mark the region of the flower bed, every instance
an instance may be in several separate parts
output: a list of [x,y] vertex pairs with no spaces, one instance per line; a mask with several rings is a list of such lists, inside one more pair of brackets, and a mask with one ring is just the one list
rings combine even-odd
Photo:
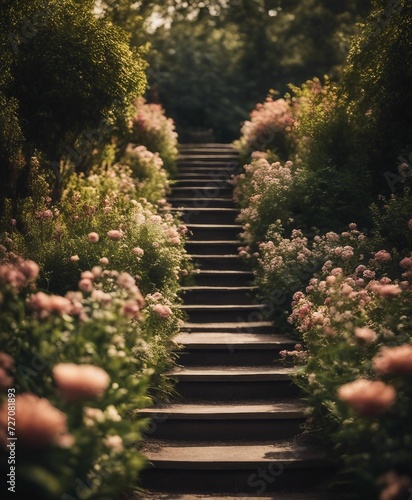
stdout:
[[[165,199],[169,183],[161,158],[141,145],[127,150],[118,163],[94,166],[89,173],[71,174],[59,201],[52,202],[48,173],[37,158],[32,158],[29,182],[31,196],[15,200],[13,208],[17,216],[6,221],[7,230],[0,247],[0,318],[2,341],[0,356],[0,469],[4,478],[14,464],[9,462],[10,412],[12,407],[17,439],[15,464],[19,470],[15,490],[32,499],[79,498],[113,498],[138,485],[139,472],[146,463],[137,446],[149,422],[138,417],[135,410],[152,404],[154,399],[167,398],[173,389],[166,373],[173,365],[174,338],[179,331],[182,320],[179,304],[180,279],[189,273],[190,265],[184,246],[187,229],[176,215],[171,213]],[[6,204],[11,212],[12,201],[7,199]]]

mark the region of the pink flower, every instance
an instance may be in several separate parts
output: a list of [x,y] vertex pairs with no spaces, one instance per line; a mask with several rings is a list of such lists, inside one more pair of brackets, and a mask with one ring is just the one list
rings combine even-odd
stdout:
[[48,295],[43,292],[38,292],[32,295],[28,300],[28,306],[42,317],[47,317],[50,313],[55,312],[62,314],[70,314],[72,308],[72,304],[68,298],[56,295]]
[[107,447],[113,450],[114,453],[120,453],[123,451],[124,447],[122,438],[118,435],[112,435],[107,437],[104,441]]
[[405,344],[405,345],[393,347],[382,347],[377,355],[373,360],[373,365],[376,372],[381,374],[400,375],[412,375],[412,344]]
[[21,272],[25,275],[28,280],[33,280],[37,278],[39,274],[40,269],[38,265],[38,264],[31,260],[26,260],[21,263],[20,268]]
[[403,499],[410,498],[409,494],[412,490],[412,478],[408,476],[404,475],[400,475],[394,471],[390,471],[380,478],[377,483],[385,485],[384,489],[381,491],[380,495],[379,500],[397,500]]
[[379,295],[385,297],[395,296],[401,293],[402,289],[398,285],[388,284],[384,284],[382,285],[377,283],[372,286],[372,290]]
[[93,289],[93,281],[89,279],[81,279],[78,285],[80,290],[85,291],[83,292],[90,293]]
[[[32,448],[41,448],[51,445],[56,445],[62,447],[70,447],[74,442],[74,438],[68,433],[67,424],[67,418],[65,414],[53,406],[47,399],[39,398],[32,394],[26,393],[17,396],[15,405],[16,421],[16,436],[19,444]],[[7,433],[7,403],[0,408],[0,434],[4,443]]]
[[92,232],[88,234],[88,238],[89,242],[93,243],[97,243],[99,241],[99,237],[98,233],[94,232]]
[[126,272],[122,272],[117,279],[117,285],[122,288],[129,289],[135,286],[136,282],[134,278],[128,273]]
[[61,396],[68,402],[87,399],[96,399],[102,396],[109,384],[110,380],[108,374],[101,368],[91,365],[78,365],[70,363],[62,363],[57,365],[53,369],[53,376]]
[[345,384],[338,389],[338,394],[339,398],[347,403],[358,413],[364,416],[373,417],[378,415],[389,409],[394,403],[396,395],[395,389],[391,386],[387,385],[381,381],[373,381],[365,379],[359,379],[352,382]]
[[123,312],[127,317],[134,318],[139,318],[140,316],[140,305],[138,301],[131,300],[127,300],[129,301],[126,301],[123,308]]
[[380,250],[380,251],[376,253],[374,257],[376,261],[383,263],[388,261],[391,260],[391,256],[390,253],[385,250]]
[[79,260],[79,256],[77,255],[73,255],[70,257],[70,261],[75,263],[76,262],[80,261]]
[[406,269],[408,269],[412,267],[412,258],[410,257],[406,257],[402,259],[399,264],[400,264],[400,266]]
[[360,341],[363,343],[368,344],[373,342],[377,339],[377,335],[375,331],[367,327],[363,327],[361,328],[357,327],[356,329],[355,327],[355,337]]
[[123,232],[120,230],[111,230],[107,232],[108,237],[113,240],[116,241],[120,240],[122,237],[123,236]]
[[138,257],[139,258],[143,257],[144,253],[144,251],[143,249],[139,247],[135,247],[134,249],[133,247],[132,253]]
[[99,261],[100,264],[104,266],[107,266],[109,263],[109,259],[106,257],[102,257]]
[[171,314],[172,316],[172,311],[169,306],[166,306],[161,304],[157,304],[153,306],[153,311],[157,314],[162,318],[168,318]]

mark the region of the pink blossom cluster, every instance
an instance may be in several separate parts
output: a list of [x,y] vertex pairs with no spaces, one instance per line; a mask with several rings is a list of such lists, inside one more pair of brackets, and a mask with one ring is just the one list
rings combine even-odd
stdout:
[[255,109],[250,114],[250,120],[245,121],[241,129],[240,148],[251,151],[259,149],[266,143],[270,143],[273,138],[274,134],[280,134],[293,125],[294,118],[290,104],[283,98],[274,100],[272,97],[268,97],[264,103],[257,104]]
[[[30,448],[38,449],[53,445],[65,448],[71,447],[74,443],[74,437],[68,432],[67,423],[67,416],[62,412],[53,406],[47,399],[38,397],[29,393],[17,395],[15,405],[15,417],[17,422],[16,431],[18,442],[23,446]],[[7,440],[8,409],[6,401],[0,408],[0,443],[6,446]]]
[[72,402],[87,399],[98,399],[103,395],[109,384],[110,380],[108,375],[103,369],[96,366],[84,364],[85,365],[79,365],[72,363],[61,363],[54,366],[53,371],[53,376],[60,395],[65,401]]
[[39,273],[39,266],[33,260],[25,260],[10,252],[11,253],[5,253],[5,260],[0,265],[0,283],[8,286],[15,290],[19,290],[26,287],[38,277]]
[[249,243],[253,242],[255,238],[254,236],[255,228],[264,222],[261,220],[268,218],[268,206],[270,209],[270,213],[282,213],[284,210],[285,200],[293,187],[293,183],[300,174],[300,170],[296,169],[291,161],[288,161],[283,165],[279,162],[270,163],[265,157],[254,158],[250,164],[244,166],[244,171],[236,179],[236,187],[234,191],[234,197],[242,206],[238,220],[243,224],[244,232],[242,236],[245,241]]

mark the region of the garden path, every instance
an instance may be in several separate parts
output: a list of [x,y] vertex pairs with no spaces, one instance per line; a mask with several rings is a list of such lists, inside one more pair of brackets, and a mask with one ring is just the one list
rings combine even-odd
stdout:
[[189,316],[177,341],[184,347],[179,353],[179,365],[172,374],[176,380],[179,398],[166,407],[141,411],[152,418],[151,432],[145,443],[145,453],[152,465],[143,475],[143,486],[148,489],[141,498],[175,499],[186,500],[206,498],[251,498],[289,500],[303,500],[327,498],[320,490],[331,472],[325,463],[323,453],[306,444],[298,437],[305,415],[297,388],[291,381],[291,369],[280,364],[279,350],[293,348],[294,342],[283,335],[274,332],[268,317],[268,305],[259,303],[255,298],[255,290],[250,284],[253,274],[244,265],[237,252],[241,227],[236,222],[237,210],[232,199],[233,189],[230,178],[239,171],[238,155],[229,144],[181,145],[178,177],[169,200],[177,210],[183,211],[183,218],[192,234],[187,246],[198,269],[194,285],[184,287],[184,310]]

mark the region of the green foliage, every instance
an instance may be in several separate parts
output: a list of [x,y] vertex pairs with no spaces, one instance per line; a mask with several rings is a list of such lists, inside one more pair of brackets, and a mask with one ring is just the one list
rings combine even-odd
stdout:
[[106,0],[102,2],[109,18],[131,32],[133,39],[142,35],[136,16],[140,15],[148,33],[147,39],[151,46],[148,56],[150,62],[149,81],[151,87],[148,100],[164,104],[167,112],[175,121],[182,140],[194,140],[196,136],[188,134],[188,128],[198,133],[202,129],[214,133],[216,140],[229,141],[234,139],[240,122],[247,118],[247,111],[266,97],[267,90],[274,85],[283,94],[290,82],[297,84],[317,74],[338,74],[349,47],[349,38],[356,30],[355,23],[363,19],[371,7],[369,1],[356,2],[349,0],[339,2],[315,0],[293,1],[218,0],[206,2],[185,2],[170,0],[158,4],[149,0],[140,2]]
[[[351,497],[373,499],[389,480],[386,474],[391,471],[399,475],[409,475],[405,490],[410,486],[412,447],[412,430],[409,417],[412,401],[409,379],[412,365],[411,338],[411,325],[408,309],[410,298],[410,284],[404,283],[403,290],[396,284],[367,280],[362,284],[355,272],[352,276],[337,275],[332,271],[324,275],[327,281],[316,281],[305,297],[302,293],[296,297],[292,319],[303,335],[307,351],[307,364],[301,368],[297,381],[305,392],[313,416],[308,425],[321,434],[323,442],[327,442],[344,469],[346,480],[353,491]],[[383,380],[383,384],[368,386],[369,382],[356,382],[362,380]],[[403,346],[401,359],[401,351],[390,351],[397,346]],[[395,368],[397,363],[403,364],[403,368]],[[381,359],[387,360],[384,368]]]
[[167,172],[175,173],[177,157],[178,153],[177,146],[178,137],[175,128],[173,120],[166,117],[162,106],[155,104],[149,104],[142,98],[136,99],[131,131],[129,137],[130,142],[139,145],[144,145],[147,149],[153,153],[157,153],[162,160]]
[[24,151],[26,162],[26,174],[20,176],[13,156],[7,155],[2,160],[2,169],[6,170],[11,178],[19,177],[17,196],[27,196],[26,178],[29,167],[28,160],[36,150],[40,150],[52,166],[57,177],[56,188],[60,188],[62,164],[61,160],[68,157],[76,167],[89,156],[95,145],[100,144],[113,134],[119,118],[125,111],[133,98],[142,93],[145,87],[144,63],[139,52],[130,48],[127,34],[118,28],[92,14],[92,2],[58,1],[34,1],[21,0],[3,5],[1,17],[1,45],[5,50],[1,57],[6,76],[2,78],[0,90],[15,111],[14,123],[10,124],[5,113],[4,126],[14,127],[5,131],[8,136],[12,133],[17,134],[20,127],[25,140]]
[[[87,494],[87,498],[113,498],[136,482],[137,475],[144,465],[144,459],[135,449],[136,441],[141,438],[146,422],[136,418],[135,411],[150,404],[150,400],[146,394],[149,386],[165,390],[164,371],[170,364],[169,348],[179,318],[171,312],[169,317],[160,317],[154,306],[165,300],[161,297],[149,298],[144,308],[144,301],[131,276],[95,267],[92,272],[84,273],[79,286],[85,290],[85,280],[92,286],[85,291],[68,293],[66,297],[46,295],[38,292],[32,281],[36,273],[34,262],[17,259],[10,254],[8,262],[1,265],[1,291],[4,302],[0,316],[2,335],[2,350],[15,359],[15,370],[10,370],[17,399],[17,434],[19,441],[19,491],[34,498],[59,498],[63,495],[76,495],[80,483]],[[49,415],[53,410],[47,406],[37,410],[43,413],[37,415],[35,405],[30,407],[32,418],[23,418],[20,396],[26,394],[34,394],[46,399],[62,412],[64,435],[60,426]],[[7,431],[7,421],[3,417],[6,411],[5,394],[1,394],[1,415],[0,432],[3,437]],[[91,365],[103,369],[97,374],[95,369],[89,372],[82,381],[76,380],[78,368]],[[0,469],[7,472],[7,454],[3,449],[0,453]],[[58,371],[68,364],[62,375]]]

